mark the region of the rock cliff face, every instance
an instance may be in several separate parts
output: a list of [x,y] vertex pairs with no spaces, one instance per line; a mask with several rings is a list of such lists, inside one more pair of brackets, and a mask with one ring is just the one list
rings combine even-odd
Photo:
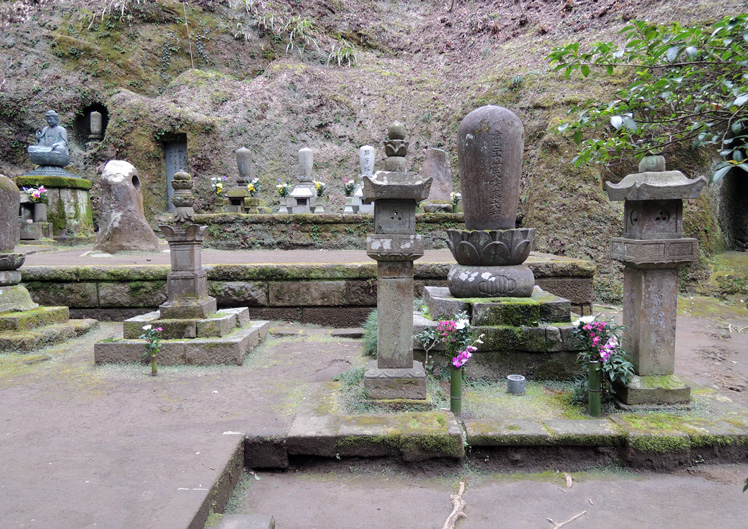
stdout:
[[[393,119],[407,124],[411,143],[408,166],[420,171],[426,147],[444,148],[450,155],[456,185],[460,179],[455,146],[457,125],[468,112],[486,103],[510,107],[523,120],[526,138],[519,222],[538,229],[535,246],[540,251],[593,259],[601,265],[599,294],[615,298],[620,284],[607,256],[607,239],[621,232],[620,211],[603,196],[599,169],[572,169],[573,145],[554,134],[556,121],[574,104],[607,97],[618,81],[567,80],[551,71],[545,58],[554,45],[583,38],[591,41],[615,38],[625,21],[638,17],[659,22],[708,22],[742,9],[742,1],[708,2],[638,0],[558,1],[534,0],[485,2],[457,0],[449,12],[450,1],[280,0],[271,3],[260,0],[131,0],[118,3],[125,11],[112,10],[113,0],[24,0],[0,5],[2,79],[0,83],[0,138],[0,172],[12,177],[32,168],[25,151],[48,108],[56,109],[70,137],[72,162],[68,169],[93,181],[95,198],[103,164],[110,159],[127,160],[139,170],[147,218],[152,221],[167,209],[166,151],[171,143],[185,145],[187,171],[195,177],[196,211],[207,210],[214,201],[209,178],[226,175],[234,183],[238,174],[233,152],[242,145],[253,151],[252,174],[263,186],[259,196],[269,204],[276,200],[275,183],[296,177],[296,153],[301,146],[314,149],[315,171],[327,184],[332,210],[343,210],[343,179],[358,175],[358,146],[377,145],[377,166],[384,162],[381,141]],[[718,230],[706,198],[694,207],[699,221],[690,232],[711,245]],[[708,160],[670,159],[668,166],[694,176],[705,174]],[[89,113],[94,110],[102,113],[104,140],[90,142]]]

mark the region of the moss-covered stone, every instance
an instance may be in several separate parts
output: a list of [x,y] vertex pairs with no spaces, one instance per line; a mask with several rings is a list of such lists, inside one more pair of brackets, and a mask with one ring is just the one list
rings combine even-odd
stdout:
[[92,183],[89,179],[82,178],[55,176],[21,176],[13,178],[18,188],[25,187],[34,187],[43,186],[47,188],[65,188],[87,190],[91,189]]

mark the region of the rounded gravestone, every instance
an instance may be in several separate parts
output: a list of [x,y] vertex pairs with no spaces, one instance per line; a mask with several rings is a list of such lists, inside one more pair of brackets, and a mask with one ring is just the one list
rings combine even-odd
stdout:
[[521,163],[524,145],[524,128],[518,116],[508,109],[499,106],[489,105],[474,110],[463,119],[458,130],[458,156],[461,179],[463,208],[466,230],[504,229],[515,228],[518,204],[521,173]]
[[12,253],[15,247],[17,240],[18,218],[20,203],[20,193],[18,188],[12,180],[3,175],[0,175],[0,254],[8,253]]
[[300,181],[304,182],[313,180],[312,172],[313,170],[313,153],[312,149],[308,148],[303,148],[298,151],[298,160],[301,171],[299,178]]
[[250,178],[251,160],[251,151],[245,147],[241,147],[235,151],[237,164],[239,174],[242,181],[246,181]]
[[158,239],[145,218],[140,182],[136,168],[128,162],[119,160],[111,160],[105,165],[101,179],[101,195],[100,199],[101,211],[99,224],[100,228],[94,249],[110,253],[125,251],[158,251]]

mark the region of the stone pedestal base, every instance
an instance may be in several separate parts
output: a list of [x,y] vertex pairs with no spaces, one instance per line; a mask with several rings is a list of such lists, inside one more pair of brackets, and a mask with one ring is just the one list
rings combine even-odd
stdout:
[[0,313],[0,351],[5,352],[34,353],[45,347],[72,339],[85,333],[98,326],[98,321],[89,319],[81,320],[69,320],[68,307],[40,307],[29,310]]
[[616,385],[614,389],[616,396],[624,403],[628,405],[667,404],[684,404],[690,401],[691,387],[675,375],[665,376],[635,376],[627,385]]
[[270,325],[268,321],[249,322],[248,308],[223,309],[216,313],[217,317],[200,320],[175,320],[161,319],[158,311],[126,320],[123,326],[124,330],[122,338],[96,343],[94,353],[95,363],[143,363],[142,356],[145,349],[145,341],[137,337],[143,333],[142,326],[149,324],[164,329],[162,347],[157,359],[159,365],[205,365],[228,364],[241,365],[246,355],[266,337]]
[[161,317],[165,319],[195,319],[206,318],[211,314],[215,313],[217,309],[217,303],[215,298],[207,297],[206,298],[193,300],[168,301],[158,307],[161,313]]
[[[18,283],[12,286],[4,286],[0,287],[0,313],[15,311],[27,311],[39,307],[38,303],[34,303],[27,289]],[[12,270],[9,275],[13,272]]]
[[36,240],[40,240],[45,238],[50,239],[52,238],[52,224],[47,222],[35,222],[31,223],[25,222],[19,222],[20,241]]
[[377,368],[377,361],[369,361],[366,367],[364,382],[365,392],[368,397],[374,399],[404,399],[425,400],[427,395],[426,384],[426,374],[422,364],[414,360],[411,368]]
[[531,297],[535,283],[533,273],[526,265],[502,266],[468,266],[456,264],[452,266],[448,275],[448,281],[450,293],[457,298],[494,297]]

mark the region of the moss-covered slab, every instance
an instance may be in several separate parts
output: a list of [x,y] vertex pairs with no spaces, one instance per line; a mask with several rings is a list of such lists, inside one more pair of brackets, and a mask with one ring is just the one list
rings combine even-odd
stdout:
[[401,452],[402,458],[406,461],[418,461],[433,458],[450,458],[463,459],[465,454],[461,427],[451,412],[440,410],[424,413],[406,413],[398,415],[399,427],[403,436]]
[[128,339],[138,339],[144,332],[143,327],[152,323],[160,317],[159,311],[153,311],[145,314],[139,315],[128,319],[123,322],[123,338]]
[[49,325],[21,331],[6,331],[0,332],[0,351],[25,353],[34,352],[41,348],[63,342],[86,333],[98,326],[98,321],[89,319],[82,320],[69,320],[65,323]]
[[665,375],[663,376],[635,376],[625,385],[615,385],[614,390],[619,399],[628,405],[673,404],[689,403],[692,387],[675,375]]
[[396,416],[346,416],[341,418],[337,432],[336,455],[351,457],[374,457],[399,455],[402,445],[402,437]]
[[503,446],[529,446],[548,445],[552,444],[551,436],[549,432],[540,421],[524,420],[513,420],[502,422],[490,422],[466,421],[465,425],[468,444],[475,447],[486,446],[490,447]]
[[69,312],[67,307],[39,307],[28,311],[18,312],[0,313],[0,331],[28,330],[43,326],[57,324],[66,323],[69,318]]
[[542,422],[551,434],[551,440],[553,444],[579,446],[622,446],[626,439],[626,432],[620,427],[608,419],[574,420],[559,419]]
[[327,457],[334,457],[338,454],[337,449],[338,438],[337,433],[339,418],[331,415],[322,416],[297,414],[289,430],[286,440],[287,451],[291,455],[307,455]]
[[226,313],[218,311],[206,319],[198,320],[196,323],[197,337],[218,337],[228,335],[237,325],[237,316],[232,312]]
[[64,188],[88,190],[92,188],[92,182],[84,178],[53,176],[36,175],[32,176],[18,176],[13,179],[18,187],[37,187],[42,185],[48,188]]

